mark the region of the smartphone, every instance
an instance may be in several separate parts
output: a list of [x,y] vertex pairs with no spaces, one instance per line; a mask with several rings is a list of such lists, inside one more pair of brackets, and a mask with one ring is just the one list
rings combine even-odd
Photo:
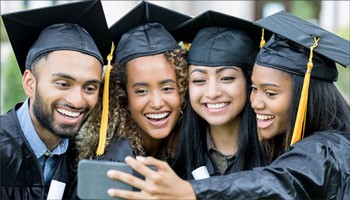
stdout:
[[116,188],[124,190],[133,190],[133,187],[123,182],[116,180],[110,179],[107,175],[108,170],[114,169],[128,173],[133,174],[132,168],[125,163],[120,162],[116,162],[95,160],[81,160],[78,164],[78,170],[77,174],[78,178],[77,183],[77,194],[80,199],[113,199],[115,200],[119,198],[112,198],[107,194],[107,190],[111,188]]

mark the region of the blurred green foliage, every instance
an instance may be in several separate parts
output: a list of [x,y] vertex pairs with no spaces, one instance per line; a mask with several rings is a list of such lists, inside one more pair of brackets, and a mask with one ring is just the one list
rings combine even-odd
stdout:
[[[337,65],[337,68],[339,73],[338,80],[336,83],[337,88],[338,88],[348,103],[350,104],[350,67],[345,68],[339,65]],[[341,37],[349,41],[350,39],[350,26],[346,27],[338,30],[337,29],[335,33]]]
[[14,106],[17,102],[21,102],[25,100],[26,96],[23,89],[21,79],[22,76],[18,66],[14,55],[10,53],[10,56],[4,61],[4,65],[1,68],[1,114],[5,113]]
[[6,31],[2,21],[2,17],[1,19],[1,24],[0,33],[0,37],[1,41],[8,41],[8,39]]
[[[291,1],[290,0],[291,4],[290,12],[303,19],[312,21],[319,18],[319,14],[321,9],[321,1]],[[340,91],[348,103],[350,104],[350,67],[346,68],[343,67],[337,64],[337,68],[339,73],[338,77],[338,81],[335,83],[337,87]],[[337,30],[336,29],[334,33],[343,38],[349,41],[350,39],[350,26],[348,26]]]
[[[3,114],[10,110],[16,103],[24,101],[26,98],[22,85],[21,80],[22,75],[20,71],[15,57],[13,53],[10,53],[8,57],[4,58],[1,61],[1,93],[0,108],[1,114]],[[1,18],[1,45],[2,45],[9,40]],[[3,53],[5,52],[0,52]]]
[[319,14],[321,7],[321,1],[291,1],[290,0],[291,4],[290,12],[294,14],[303,19],[317,19],[319,18]]

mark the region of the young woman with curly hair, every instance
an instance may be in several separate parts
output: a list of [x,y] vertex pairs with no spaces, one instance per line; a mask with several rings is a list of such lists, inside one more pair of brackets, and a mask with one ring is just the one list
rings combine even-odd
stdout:
[[[142,3],[110,28],[113,40],[119,42],[116,49],[115,56],[116,60],[110,72],[109,97],[109,110],[105,154],[96,156],[95,151],[98,144],[102,110],[102,92],[100,96],[100,100],[94,112],[81,129],[77,138],[78,160],[95,158],[104,160],[124,162],[124,158],[129,155],[134,156],[140,155],[145,156],[149,155],[168,162],[174,156],[179,138],[179,130],[182,112],[185,104],[185,95],[188,83],[187,76],[186,50],[182,49],[168,31],[169,27],[158,23],[141,23],[124,31],[120,31],[120,25],[134,15],[147,3],[146,9],[163,9],[147,2]],[[175,13],[176,17],[181,16],[183,20],[189,18],[179,13]],[[175,11],[167,11],[173,14]]]
[[[114,65],[111,71],[111,80],[116,80],[110,82],[110,90],[109,105],[110,109],[106,144],[107,148],[117,139],[121,138],[125,138],[128,140],[134,151],[135,155],[156,155],[153,153],[149,154],[145,153],[153,150],[147,150],[142,136],[142,127],[135,122],[128,106],[134,99],[129,99],[127,94],[128,68],[128,64],[127,63],[121,66]],[[185,101],[184,96],[187,89],[187,81],[186,62],[184,58],[185,50],[181,49],[175,49],[177,50],[169,51],[156,56],[160,59],[166,59],[176,77],[175,81],[174,88],[164,88],[164,90],[175,90],[174,92],[179,103],[179,107],[174,112],[176,122],[170,127],[169,140],[162,141],[162,148],[158,153],[157,157],[163,160],[168,160],[173,152],[177,140],[181,109],[185,106]],[[100,121],[102,110],[102,95],[100,95],[99,103],[93,113],[81,129],[78,137],[77,138],[77,149],[79,149],[79,160],[85,158],[93,158],[97,147],[100,125]],[[151,68],[148,68],[151,72],[146,75],[152,74]],[[154,79],[154,75],[150,78]]]

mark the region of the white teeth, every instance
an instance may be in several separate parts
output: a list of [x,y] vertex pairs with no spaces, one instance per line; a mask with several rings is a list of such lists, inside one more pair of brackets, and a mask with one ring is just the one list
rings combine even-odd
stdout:
[[207,104],[207,107],[211,109],[216,109],[225,107],[228,103],[219,103],[217,104]]
[[78,117],[80,114],[80,112],[74,112],[63,109],[57,109],[58,112],[62,114],[66,115],[70,117]]
[[170,114],[167,112],[163,113],[155,114],[146,114],[146,117],[152,119],[161,119],[166,117]]
[[264,115],[258,114],[256,115],[257,119],[262,120],[272,119],[275,117],[271,115]]

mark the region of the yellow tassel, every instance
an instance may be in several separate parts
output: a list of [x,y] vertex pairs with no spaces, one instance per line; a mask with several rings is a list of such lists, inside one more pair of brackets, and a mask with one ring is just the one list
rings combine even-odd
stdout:
[[184,48],[188,51],[189,51],[190,45],[190,43],[184,42],[183,41]]
[[293,131],[293,133],[290,145],[292,145],[302,139],[303,139],[304,135],[305,126],[306,120],[307,107],[308,97],[308,93],[311,75],[311,73],[313,66],[312,57],[313,59],[313,49],[318,46],[318,42],[320,39],[319,37],[317,40],[315,36],[314,39],[315,43],[310,47],[310,54],[309,61],[307,65],[307,71],[304,78],[303,86],[301,94],[300,102],[299,103],[297,115]]
[[262,28],[262,34],[260,44],[260,48],[261,48],[265,45],[264,34],[264,28]]
[[105,75],[104,80],[103,96],[102,103],[102,107],[101,124],[99,136],[99,143],[96,152],[96,154],[100,156],[104,154],[104,152],[106,141],[107,132],[108,120],[109,100],[109,90],[110,72],[112,67],[111,65],[111,61],[113,58],[114,47],[114,43],[112,41],[111,51],[107,58],[108,63],[106,67]]

